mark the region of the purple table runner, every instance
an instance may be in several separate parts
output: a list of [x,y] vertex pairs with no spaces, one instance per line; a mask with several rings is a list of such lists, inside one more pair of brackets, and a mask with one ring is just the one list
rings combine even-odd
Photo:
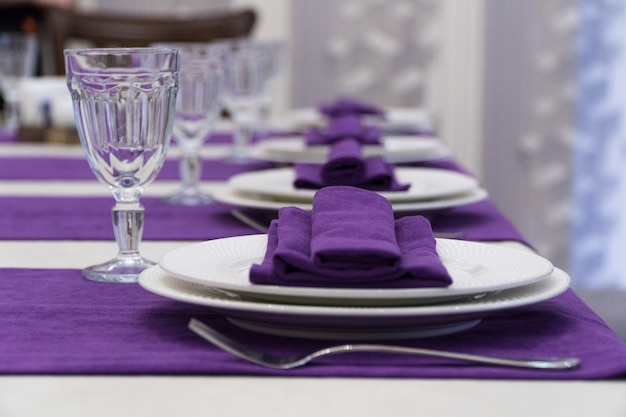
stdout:
[[[0,239],[11,240],[50,240],[54,239],[87,240],[106,240],[113,239],[113,231],[110,212],[114,202],[113,197],[0,197]],[[146,209],[144,232],[144,240],[206,240],[236,235],[245,235],[259,233],[253,229],[243,224],[230,215],[231,206],[219,203],[202,207],[177,206],[166,203],[155,197],[144,197],[140,200]],[[435,213],[429,213],[434,232],[464,231],[464,239],[481,241],[490,240],[514,240],[525,242],[514,226],[499,211],[493,202],[485,200],[480,202]],[[259,212],[267,222],[277,214],[273,212]]]
[[15,136],[13,133],[3,130],[0,129],[0,143],[3,142],[14,142],[15,140]]
[[[110,212],[113,202],[112,197],[0,197],[0,239],[64,239],[87,240],[113,239]],[[146,208],[145,240],[202,240],[234,235],[256,233],[252,229],[231,218],[228,213],[231,207],[222,204],[206,207],[184,207],[169,205],[156,198],[144,197],[140,200]],[[470,240],[517,240],[527,244],[509,220],[505,218],[493,202],[488,200],[452,209],[427,213],[436,232],[448,232],[465,231],[464,238]],[[0,178],[28,179],[76,179],[80,178],[95,179],[84,160],[75,157],[70,163],[64,158],[41,158],[38,169],[34,170],[28,161],[35,161],[30,158],[0,159]],[[264,162],[241,165],[207,159],[203,176],[213,179],[225,179],[237,172],[267,167]],[[423,162],[416,165],[467,172],[449,157],[433,161]],[[165,179],[169,177],[177,178],[177,161],[169,161],[158,178]],[[258,212],[267,222],[277,214],[272,212]]]
[[[485,366],[434,358],[367,354],[330,357],[298,370],[276,371],[249,364],[208,344],[186,328],[190,317],[198,317],[235,338],[272,353],[298,353],[329,345],[325,342],[269,336],[241,330],[207,308],[168,300],[147,292],[137,285],[107,285],[84,280],[79,270],[17,269],[0,269],[0,328],[4,334],[0,341],[0,374],[225,375],[264,375],[441,378],[564,379],[606,379],[626,376],[626,345],[571,291],[549,301],[492,315],[470,331],[434,338],[397,342],[411,346],[509,356],[578,356],[584,362],[580,369],[567,372],[549,372]],[[0,197],[0,239],[113,239],[110,212],[113,202],[112,197]],[[218,204],[207,207],[184,207],[168,205],[156,198],[144,197],[142,202],[146,208],[145,240],[204,240],[228,236],[258,233],[230,216],[228,205]],[[464,230],[469,240],[523,240],[519,233],[489,199],[478,203],[429,214],[435,231]],[[453,160],[441,160],[427,165],[460,170]],[[89,175],[93,178],[84,161],[78,159]]]
[[[78,157],[15,157],[13,158],[0,158],[0,179],[11,180],[96,180],[95,176],[89,167],[86,159]],[[257,161],[244,164],[231,163],[223,160],[207,159],[202,161],[202,180],[225,180],[238,173],[274,167],[275,165],[269,162]],[[167,159],[156,180],[180,180],[179,169],[179,161],[174,159]]]
[[548,301],[491,315],[470,331],[439,337],[398,342],[394,344],[486,354],[529,357],[574,356],[581,358],[582,366],[575,371],[553,372],[477,365],[444,359],[412,356],[389,356],[378,354],[358,354],[329,357],[299,369],[284,371],[270,370],[243,361],[212,346],[185,328],[190,318],[197,317],[233,337],[271,353],[300,353],[332,344],[328,342],[263,335],[239,329],[205,307],[190,305],[158,297],[133,284],[104,284],[84,280],[79,270],[0,269],[0,328],[3,336],[0,340],[0,374],[212,375],[261,375],[359,377],[534,379],[602,379],[626,376],[626,344],[571,291]]
[[[13,240],[44,240],[51,239],[74,240],[114,240],[111,216],[111,209],[114,204],[113,197],[0,197],[0,239]],[[255,234],[259,232],[242,223],[230,215],[230,206],[221,203],[205,206],[192,207],[173,205],[164,202],[158,198],[144,197],[140,201],[146,209],[143,240],[206,240],[231,236]]]

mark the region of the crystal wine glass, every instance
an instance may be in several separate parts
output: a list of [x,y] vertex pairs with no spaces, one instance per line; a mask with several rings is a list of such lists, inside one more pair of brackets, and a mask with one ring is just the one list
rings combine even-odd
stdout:
[[26,77],[33,75],[35,67],[37,42],[35,36],[26,33],[18,32],[6,32],[0,34],[0,90],[4,98],[5,106],[5,121],[6,129],[10,132],[15,132],[19,126],[19,115],[18,111],[19,99],[19,82]]
[[155,263],[141,257],[138,247],[142,235],[144,219],[144,208],[139,201],[143,188],[154,180],[162,166],[170,142],[174,119],[179,73],[179,50],[168,48],[123,48],[119,49],[77,49],[64,51],[67,76],[67,84],[71,94],[80,141],[89,164],[98,179],[109,186],[116,201],[112,209],[113,228],[119,251],[115,258],[102,264],[88,267],[83,270],[83,276],[91,280],[109,282],[136,282],[140,273]]
[[226,77],[223,101],[231,116],[235,125],[234,140],[234,154],[231,161],[244,163],[248,161],[248,147],[251,141],[253,127],[258,117],[258,113],[262,98],[265,79],[264,64],[264,49],[260,43],[248,40],[229,41],[230,51],[226,56]]
[[195,43],[163,44],[159,46],[171,47],[179,49],[181,62],[180,79],[173,136],[177,143],[182,154],[180,162],[180,174],[183,182],[182,189],[172,196],[165,198],[170,203],[192,206],[208,204],[213,201],[210,195],[201,191],[199,187],[202,166],[200,152],[201,147],[215,123],[222,109],[221,99],[224,83],[223,47],[219,45]]
[[271,113],[271,109],[276,93],[278,82],[284,63],[286,50],[286,46],[284,42],[276,41],[268,41],[260,43],[264,47],[263,69],[265,76],[264,88],[259,108],[259,128],[261,137],[267,136],[269,132],[269,124]]

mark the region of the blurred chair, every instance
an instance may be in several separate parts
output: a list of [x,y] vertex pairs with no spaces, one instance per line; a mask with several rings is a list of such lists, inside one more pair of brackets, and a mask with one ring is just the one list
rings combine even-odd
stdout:
[[193,15],[187,18],[172,18],[88,13],[51,8],[47,11],[46,23],[54,55],[56,75],[65,75],[63,51],[69,40],[87,41],[90,47],[141,47],[160,42],[206,42],[223,39],[250,37],[256,22],[256,12],[250,9],[228,10],[201,15]]

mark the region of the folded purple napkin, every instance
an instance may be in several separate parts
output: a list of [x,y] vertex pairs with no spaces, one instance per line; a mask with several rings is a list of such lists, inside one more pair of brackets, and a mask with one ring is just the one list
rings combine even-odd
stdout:
[[366,174],[366,168],[364,159],[362,157],[361,147],[358,141],[352,138],[347,138],[339,141],[331,147],[328,158],[321,171],[321,178],[325,185],[350,185],[362,181]]
[[324,164],[303,162],[294,164],[295,176],[294,185],[295,189],[319,189],[327,186],[340,185],[348,185],[375,191],[403,191],[409,188],[411,184],[401,184],[396,180],[393,165],[386,163],[382,157],[363,158],[360,143],[355,138],[344,138],[331,145],[327,160]]
[[359,142],[352,138],[346,138],[337,142],[331,147],[327,161],[323,164],[311,163],[296,163],[294,167],[296,174],[293,187],[300,189],[319,189],[327,186],[342,185],[347,185],[375,191],[403,191],[409,188],[411,184],[401,184],[396,180],[393,165],[386,163],[382,157],[362,158],[361,146]]
[[369,103],[354,98],[346,97],[341,97],[333,101],[324,103],[323,103],[318,106],[318,110],[324,115],[330,118],[334,118],[347,115],[371,115],[384,117],[384,111],[378,107]]
[[444,287],[450,285],[452,280],[436,251],[436,242],[429,222],[423,216],[408,216],[395,221],[390,202],[376,193],[353,187],[337,186],[324,188],[316,193],[311,214],[295,207],[284,207],[279,212],[279,219],[272,222],[268,235],[268,246],[262,263],[253,265],[250,271],[250,281],[255,284],[346,288],[393,288]]
[[345,115],[330,120],[325,129],[315,128],[308,129],[304,134],[305,142],[308,146],[323,145],[331,145],[342,139],[349,138],[353,138],[357,140],[362,144],[375,145],[380,145],[380,131],[378,127],[364,125],[359,116],[353,115]]
[[[345,185],[352,186],[372,191],[405,191],[410,188],[410,184],[403,184],[398,182],[395,176],[393,166],[387,163],[380,157],[371,157],[361,161],[363,174],[358,176],[349,176],[348,172],[352,170],[355,174],[362,169],[350,168],[347,164],[340,168],[336,166],[329,168],[327,164],[303,163],[298,163],[294,165],[296,176],[294,183],[294,187],[298,189],[320,189],[329,186]],[[329,176],[329,170],[336,179],[331,182],[324,178]]]

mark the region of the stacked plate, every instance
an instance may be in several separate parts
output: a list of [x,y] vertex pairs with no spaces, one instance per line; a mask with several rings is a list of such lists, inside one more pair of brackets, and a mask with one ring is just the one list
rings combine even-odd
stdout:
[[[434,119],[431,113],[424,109],[412,107],[387,107],[384,109],[385,115],[385,119],[375,116],[363,116],[364,123],[378,126],[382,132],[391,134],[401,132],[415,131],[430,132],[434,132]],[[320,113],[317,108],[311,107],[294,109],[285,116],[284,124],[286,123],[292,128],[305,128],[317,126],[324,126],[326,123],[326,117]]]
[[[404,135],[394,136],[384,135],[381,145],[366,145],[362,146],[363,157],[381,156],[389,163],[404,163],[426,161],[449,155],[449,149],[436,137],[423,137],[416,135]],[[299,162],[317,162],[322,163],[326,161],[330,147],[325,145],[308,146],[301,135],[270,139],[254,145],[251,150],[251,156],[263,160],[286,163]]]
[[147,290],[167,298],[208,307],[226,317],[237,326],[258,332],[295,337],[355,340],[376,340],[427,337],[452,333],[471,328],[489,315],[507,309],[533,304],[559,295],[569,287],[569,276],[542,257],[531,252],[497,245],[455,240],[438,239],[437,246],[440,257],[453,278],[453,284],[446,288],[366,289],[310,288],[250,284],[247,275],[252,264],[260,262],[265,254],[267,235],[255,235],[221,239],[193,244],[179,248],[165,255],[158,265],[147,270],[140,277],[139,284]]
[[[395,170],[396,177],[400,183],[408,183],[412,186],[406,191],[379,192],[390,201],[395,212],[416,212],[446,209],[479,201],[487,197],[487,193],[473,177],[452,171],[430,168],[402,167]],[[216,200],[237,206],[270,210],[277,210],[286,205],[296,206],[306,210],[311,210],[315,190],[297,189],[293,185],[296,173],[293,167],[287,167],[240,174],[233,177],[227,182],[227,187],[213,194]]]

